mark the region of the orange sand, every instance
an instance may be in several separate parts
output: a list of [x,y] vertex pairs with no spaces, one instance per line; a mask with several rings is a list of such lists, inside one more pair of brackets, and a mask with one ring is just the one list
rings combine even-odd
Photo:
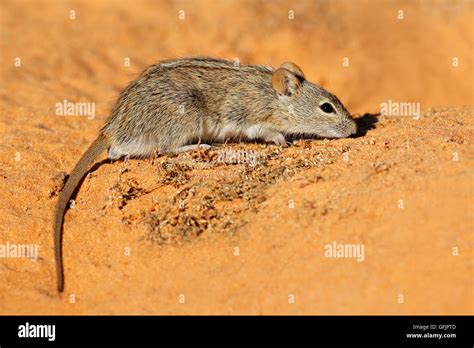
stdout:
[[[0,243],[38,244],[40,258],[36,263],[24,258],[0,258],[0,314],[472,314],[473,148],[472,81],[472,1],[333,1],[329,2],[203,1],[1,1],[0,8]],[[258,144],[229,144],[224,149],[252,151],[267,161],[250,169],[241,164],[195,168],[199,154],[103,164],[85,179],[76,198],[76,207],[66,214],[63,241],[66,289],[61,297],[56,292],[53,252],[52,216],[56,198],[49,195],[50,181],[59,171],[69,172],[96,135],[119,91],[149,64],[167,57],[203,55],[232,59],[237,57],[241,62],[277,66],[288,59],[300,65],[308,78],[337,94],[356,117],[367,134],[353,139],[302,141],[287,149]],[[423,115],[419,120],[408,117],[375,117],[361,115],[378,113],[383,101],[420,102]],[[96,118],[55,116],[55,104],[64,100],[96,102]],[[325,258],[325,245],[335,243],[364,244],[365,260]],[[157,215],[163,221],[180,221],[157,232]],[[188,206],[180,213],[175,198],[184,194]],[[192,166],[183,172],[172,161],[188,161]],[[205,207],[206,195],[212,198],[212,207]],[[165,183],[149,194],[138,193]],[[404,20],[397,19],[399,9],[404,11]],[[288,20],[288,11],[294,11],[295,20]],[[75,10],[76,19],[69,19],[70,10]],[[15,58],[21,58],[21,67],[15,67]],[[180,10],[184,10],[185,20],[179,20]],[[343,58],[349,58],[349,66],[343,66]],[[453,67],[453,58],[458,58],[459,66]],[[183,230],[183,223],[195,227]],[[127,56],[132,64],[123,66]]]

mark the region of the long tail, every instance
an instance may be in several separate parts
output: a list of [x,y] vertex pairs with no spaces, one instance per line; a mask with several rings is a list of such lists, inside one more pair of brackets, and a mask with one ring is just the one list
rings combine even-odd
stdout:
[[57,279],[57,287],[59,292],[62,292],[64,283],[63,276],[62,251],[61,243],[62,237],[62,228],[64,215],[68,204],[71,197],[84,175],[88,172],[91,166],[102,152],[110,146],[109,140],[101,133],[93,143],[89,147],[78,162],[72,171],[64,187],[59,196],[56,207],[54,217],[54,240],[55,256]]

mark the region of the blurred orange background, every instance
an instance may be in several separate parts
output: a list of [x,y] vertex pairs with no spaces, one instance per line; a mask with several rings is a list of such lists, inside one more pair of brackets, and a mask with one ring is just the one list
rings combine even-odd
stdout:
[[[141,1],[137,0],[65,1],[1,0],[0,13],[0,243],[32,243],[40,246],[40,261],[9,258],[0,259],[0,314],[473,314],[472,295],[472,169],[474,164],[472,104],[473,100],[473,2],[469,0],[388,1],[384,0],[280,1]],[[56,293],[52,236],[52,215],[56,198],[50,196],[50,180],[59,171],[69,172],[98,132],[119,92],[147,66],[163,59],[198,55],[234,59],[244,63],[277,66],[291,60],[300,66],[308,79],[335,93],[360,122],[364,113],[380,113],[380,104],[389,101],[421,103],[422,119],[380,117],[376,125],[359,138],[314,141],[283,150],[256,144],[228,144],[231,149],[252,149],[263,155],[277,153],[275,166],[299,171],[276,182],[258,181],[263,194],[256,208],[249,210],[240,200],[216,203],[219,216],[234,218],[236,233],[206,233],[183,245],[156,245],[144,239],[146,228],[138,223],[126,226],[127,218],[166,204],[179,191],[169,185],[146,196],[132,200],[124,209],[108,202],[107,195],[126,177],[146,188],[154,187],[161,178],[153,160],[131,160],[126,169],[123,162],[105,164],[86,178],[76,198],[77,206],[66,214],[63,241],[66,287],[63,297]],[[366,244],[366,261],[325,259],[323,246],[334,241]],[[55,104],[64,100],[95,102],[97,116],[93,119],[55,116]],[[209,183],[237,175],[242,167],[226,165],[207,171],[189,170],[190,184]],[[123,258],[123,246],[132,247],[133,257]],[[323,160],[305,171],[300,163]],[[186,305],[178,303],[179,294],[186,294]],[[289,294],[296,295],[296,303],[288,303]],[[233,255],[236,244],[241,250],[239,258]],[[343,153],[350,151],[350,161],[343,160]],[[406,208],[396,208],[402,197]],[[453,256],[453,248],[459,248],[459,256]],[[288,209],[290,199],[297,208]]]
[[[28,81],[28,75],[42,74],[28,87],[42,89],[55,99],[57,92],[50,89],[60,83],[66,85],[74,84],[81,92],[74,96],[92,99],[101,104],[106,100],[114,99],[116,92],[123,87],[126,75],[130,80],[145,67],[162,59],[201,55],[240,60],[244,63],[278,66],[285,61],[293,61],[300,65],[310,80],[334,92],[353,113],[378,112],[381,103],[390,99],[405,102],[420,102],[424,111],[430,106],[455,106],[472,105],[472,45],[473,1],[379,1],[367,0],[347,1],[343,0],[323,1],[233,1],[227,0],[185,1],[2,1],[2,57],[4,88],[3,97],[8,98],[9,85],[19,78],[11,62],[20,56],[24,66],[22,78]],[[26,98],[31,93],[27,87],[16,91]],[[124,66],[125,57],[130,58],[130,67]],[[343,58],[348,58],[349,66],[343,66]],[[70,19],[70,10],[75,11],[75,19]],[[107,114],[108,106],[104,105],[103,113]],[[453,59],[457,59],[457,66],[453,66]]]

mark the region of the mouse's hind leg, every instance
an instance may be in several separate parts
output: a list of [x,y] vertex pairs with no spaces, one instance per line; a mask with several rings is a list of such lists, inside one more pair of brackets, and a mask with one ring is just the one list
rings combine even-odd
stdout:
[[138,137],[134,138],[128,138],[124,140],[118,141],[112,143],[108,150],[108,158],[114,160],[124,157],[130,156],[131,157],[146,157],[150,156],[154,154],[157,148],[156,144],[149,140],[144,137]]

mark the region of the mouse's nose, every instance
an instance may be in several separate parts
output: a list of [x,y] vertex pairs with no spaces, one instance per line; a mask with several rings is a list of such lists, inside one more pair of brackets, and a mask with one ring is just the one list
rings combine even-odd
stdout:
[[350,136],[356,134],[357,130],[357,126],[355,122],[352,118],[346,118],[348,119],[344,119],[339,122],[329,130],[328,135],[329,137],[340,138],[345,138]]
[[348,127],[350,131],[350,135],[355,135],[357,132],[357,123],[351,118],[349,121],[349,127]]
[[357,133],[357,125],[355,121],[350,117],[348,117],[342,121],[339,125],[339,127],[344,135],[344,137],[348,137]]

